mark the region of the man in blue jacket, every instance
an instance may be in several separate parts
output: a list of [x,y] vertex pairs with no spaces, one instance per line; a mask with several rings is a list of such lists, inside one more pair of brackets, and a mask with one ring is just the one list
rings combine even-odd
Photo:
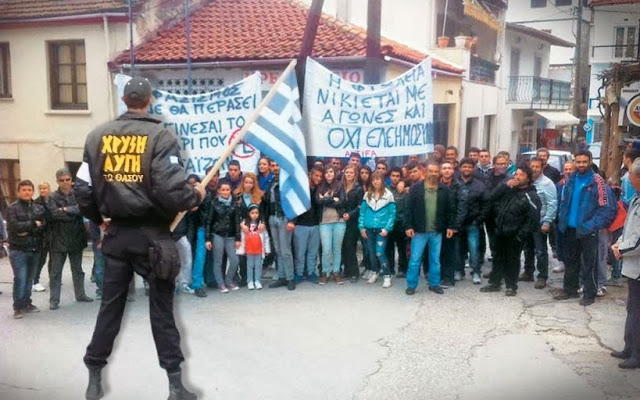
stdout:
[[594,173],[590,167],[592,159],[591,153],[587,150],[580,150],[575,155],[576,172],[571,175],[567,181],[559,203],[559,229],[563,236],[563,249],[566,268],[564,280],[563,290],[553,298],[557,300],[565,300],[571,298],[578,298],[579,278],[581,260],[583,265],[584,283],[583,299],[579,303],[584,306],[592,305],[596,299],[599,231],[609,226],[615,218],[617,209],[616,203],[611,191],[602,177]]

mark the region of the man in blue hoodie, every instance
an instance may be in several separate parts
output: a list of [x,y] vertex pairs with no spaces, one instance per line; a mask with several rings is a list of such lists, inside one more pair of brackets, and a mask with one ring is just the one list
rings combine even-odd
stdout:
[[566,268],[564,280],[563,290],[553,298],[557,300],[565,300],[571,298],[578,298],[579,278],[581,262],[583,264],[584,284],[583,298],[579,304],[586,306],[593,304],[596,298],[599,231],[609,226],[615,218],[617,209],[616,203],[610,188],[606,184],[602,177],[594,173],[590,167],[592,159],[591,153],[587,150],[580,150],[575,155],[575,162],[577,171],[572,174],[567,181],[559,202],[559,229],[563,236],[563,247]]

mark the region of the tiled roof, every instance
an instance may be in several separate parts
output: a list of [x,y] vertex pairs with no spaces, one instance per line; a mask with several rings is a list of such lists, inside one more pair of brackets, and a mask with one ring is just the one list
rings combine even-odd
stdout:
[[567,41],[544,31],[522,25],[514,23],[507,23],[507,29],[522,33],[545,41],[552,45],[563,47],[575,47],[575,44]]
[[0,21],[4,21],[8,20],[17,21],[27,19],[49,18],[54,17],[82,15],[109,12],[123,12],[128,10],[128,0],[0,0]]
[[633,4],[637,3],[640,4],[640,0],[592,0],[589,5],[593,7],[594,6],[614,5],[627,4]]
[[[308,7],[293,0],[213,0],[190,16],[192,61],[197,62],[290,59],[297,57],[300,51],[308,13]],[[366,56],[366,31],[356,26],[344,23],[326,15],[322,15],[312,53],[315,57]],[[156,37],[136,47],[135,52],[136,63],[149,64],[186,62],[186,36],[185,23],[182,21],[172,27],[158,31]],[[422,61],[427,55],[402,44],[383,38],[381,44],[382,56],[388,56],[415,63]],[[433,67],[438,69],[461,74],[462,69],[434,59]],[[116,58],[116,63],[129,63],[129,52],[126,51]]]

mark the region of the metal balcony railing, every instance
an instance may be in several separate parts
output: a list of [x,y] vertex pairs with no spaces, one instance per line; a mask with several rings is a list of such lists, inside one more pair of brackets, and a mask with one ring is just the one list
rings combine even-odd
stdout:
[[528,103],[540,105],[548,104],[549,105],[569,105],[571,97],[571,86],[569,82],[560,81],[532,76],[510,76],[509,80],[508,101],[516,103]]
[[481,83],[495,84],[495,80],[496,72],[499,68],[499,65],[493,63],[487,60],[478,57],[472,56],[470,62],[469,80]]
[[640,42],[637,44],[632,43],[625,45],[602,45],[592,46],[591,58],[599,59],[608,59],[612,58],[619,59],[623,59],[640,60]]

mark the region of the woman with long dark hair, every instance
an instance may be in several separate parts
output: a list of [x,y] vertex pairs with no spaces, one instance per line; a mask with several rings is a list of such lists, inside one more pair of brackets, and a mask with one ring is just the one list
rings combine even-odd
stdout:
[[381,272],[384,278],[383,288],[387,288],[391,287],[391,278],[389,264],[386,254],[386,245],[389,232],[393,229],[396,215],[396,206],[394,197],[390,190],[385,187],[385,175],[381,172],[375,172],[372,177],[372,183],[362,201],[358,227],[363,238],[366,240],[369,251],[368,252],[373,272],[370,275],[367,283],[375,283]]
[[342,248],[344,267],[344,278],[349,280],[353,283],[357,282],[360,274],[356,252],[357,244],[359,239],[358,220],[360,212],[360,207],[364,194],[362,187],[358,182],[357,173],[357,168],[351,164],[344,168],[342,184],[344,188],[346,199],[346,206],[343,218],[346,222],[346,230]]
[[336,170],[330,165],[325,167],[324,174],[324,178],[317,191],[317,202],[320,207],[320,235],[322,247],[322,274],[319,281],[319,285],[325,285],[331,276],[336,283],[340,285],[344,283],[340,275],[340,269],[342,253],[342,242],[345,234],[346,226],[343,216],[345,209],[345,197],[343,185],[336,178]]

